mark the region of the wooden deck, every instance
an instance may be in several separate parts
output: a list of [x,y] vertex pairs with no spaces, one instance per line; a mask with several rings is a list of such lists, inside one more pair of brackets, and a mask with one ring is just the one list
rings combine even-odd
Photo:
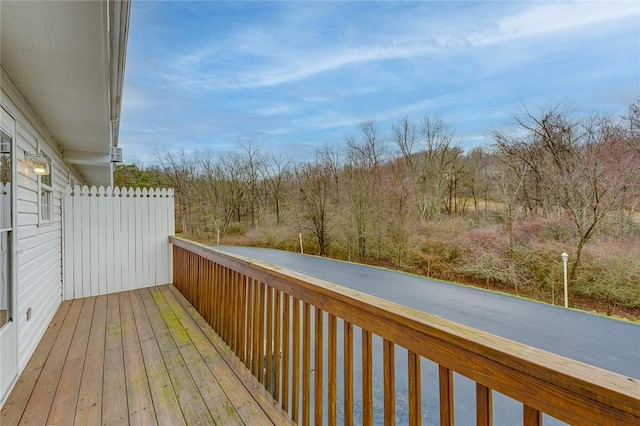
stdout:
[[179,292],[172,285],[162,286],[63,302],[1,412],[0,423],[4,426],[19,424],[55,425],[142,424],[191,425],[200,424],[245,425],[292,424],[290,418],[276,407],[271,397]]

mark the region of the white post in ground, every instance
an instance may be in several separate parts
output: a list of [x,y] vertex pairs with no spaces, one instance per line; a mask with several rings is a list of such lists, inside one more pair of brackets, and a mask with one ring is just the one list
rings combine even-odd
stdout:
[[299,233],[299,237],[301,252],[301,254],[304,254],[303,248],[302,235],[303,234]]
[[567,270],[568,254],[564,251],[561,256],[562,257],[563,265],[564,287],[564,302],[565,308],[568,308],[568,285]]
[[217,230],[217,245],[220,245],[220,230]]

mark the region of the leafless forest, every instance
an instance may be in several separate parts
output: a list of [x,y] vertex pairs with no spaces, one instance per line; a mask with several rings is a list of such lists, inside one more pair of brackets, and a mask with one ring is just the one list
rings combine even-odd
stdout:
[[401,117],[388,129],[371,120],[363,123],[344,141],[319,148],[313,160],[295,163],[284,154],[275,154],[252,139],[239,142],[236,154],[219,155],[209,152],[161,151],[154,166],[123,165],[116,172],[116,184],[138,186],[170,186],[176,189],[176,230],[201,241],[215,242],[219,231],[222,243],[253,245],[300,251],[299,232],[303,235],[304,252],[395,268],[424,275],[501,290],[562,304],[562,265],[560,254],[565,250],[569,255],[570,305],[599,309],[604,312],[640,317],[640,99],[620,118],[598,113],[579,115],[568,105],[558,104],[535,112],[524,107],[514,115],[509,129],[491,132],[492,145],[464,151],[457,142],[455,133],[441,117],[426,116],[416,121]]

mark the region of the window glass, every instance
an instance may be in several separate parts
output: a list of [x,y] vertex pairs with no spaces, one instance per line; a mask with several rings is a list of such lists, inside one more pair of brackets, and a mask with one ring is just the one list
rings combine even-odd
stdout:
[[52,178],[53,172],[53,168],[51,164],[51,158],[41,151],[42,155],[46,157],[49,163],[50,174],[46,175],[39,175],[39,224],[47,224],[52,222],[53,216],[52,212],[53,202]]

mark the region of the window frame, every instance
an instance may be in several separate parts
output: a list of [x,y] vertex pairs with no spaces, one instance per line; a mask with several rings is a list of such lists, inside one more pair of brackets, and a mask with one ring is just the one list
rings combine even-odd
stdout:
[[[48,182],[43,182],[45,176],[37,175],[38,198],[37,202],[38,210],[38,226],[45,226],[53,224],[53,165],[50,156],[42,150],[38,151],[47,158],[49,162],[49,166],[50,174],[46,176]],[[43,202],[43,197],[48,198],[47,203]],[[42,209],[46,207],[46,211]]]

